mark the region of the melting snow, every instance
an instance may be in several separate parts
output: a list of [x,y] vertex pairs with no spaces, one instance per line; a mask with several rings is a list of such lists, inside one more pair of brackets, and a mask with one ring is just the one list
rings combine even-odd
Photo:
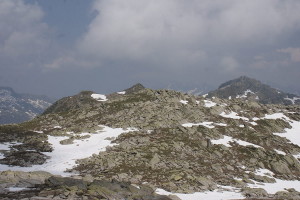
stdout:
[[247,96],[249,93],[254,94],[255,94],[255,93],[248,89],[248,90],[245,91],[243,95],[237,95],[236,98],[247,98]]
[[197,200],[201,199],[210,200],[219,200],[238,199],[244,199],[244,197],[238,192],[240,191],[235,188],[231,187],[223,186],[223,189],[217,189],[213,191],[202,192],[198,192],[190,194],[175,193],[171,193],[166,191],[162,189],[156,189],[156,191],[155,192],[162,195],[175,195],[178,197],[183,200]]
[[261,118],[264,119],[280,119],[291,120],[282,113],[275,113],[273,114],[266,114],[265,117]]
[[214,123],[212,122],[202,122],[200,123],[195,123],[197,124],[193,123],[188,123],[182,124],[182,126],[187,127],[197,126],[201,125],[206,127],[208,128],[212,128],[216,127],[212,125]]
[[185,100],[180,100],[180,103],[185,104],[187,104],[189,102]]
[[275,179],[276,182],[274,183],[263,183],[252,180],[255,184],[248,184],[249,187],[254,188],[261,188],[265,189],[268,193],[273,194],[274,194],[279,191],[283,191],[287,189],[292,188],[297,189],[295,190],[300,191],[300,181],[296,180],[284,180],[278,179],[273,177],[274,173],[271,171],[267,169],[260,169],[256,170],[255,174],[263,176],[267,176]]
[[222,144],[228,147],[233,147],[228,143],[233,142],[235,142],[242,146],[253,146],[257,148],[263,148],[259,146],[252,143],[247,142],[242,140],[232,138],[232,137],[224,135],[224,138],[222,139],[215,140],[211,140],[212,144]]
[[227,124],[223,123],[215,123],[215,125],[220,126],[227,126]]
[[267,176],[271,177],[275,174],[273,172],[267,169],[265,169],[259,168],[261,169],[257,169],[254,173],[257,175],[263,176]]
[[282,155],[286,155],[286,153],[282,151],[275,149],[274,149],[277,153]]
[[104,139],[110,137],[118,137],[120,134],[135,130],[130,128],[125,130],[121,128],[112,128],[102,125],[103,129],[91,134],[85,133],[82,135],[90,135],[90,137],[83,140],[75,140],[73,144],[68,145],[64,145],[60,144],[60,141],[70,138],[65,136],[61,137],[53,136],[48,136],[48,141],[53,145],[51,146],[55,149],[51,152],[43,153],[51,157],[47,162],[42,165],[35,165],[31,167],[25,167],[11,166],[0,164],[0,171],[10,170],[29,171],[46,171],[58,175],[63,175],[65,176],[72,175],[63,171],[74,166],[77,159],[81,159],[86,158],[91,156],[95,153],[99,153],[101,151],[105,151],[106,147],[116,145],[111,143],[111,141]]
[[0,150],[10,150],[10,147],[15,145],[19,145],[23,143],[13,142],[11,143],[7,142],[5,143],[0,144]]
[[256,126],[258,124],[255,122],[248,122],[254,126]]
[[126,91],[120,91],[122,92],[117,92],[117,93],[122,95],[126,94]]
[[235,112],[232,111],[228,114],[227,114],[224,112],[223,112],[219,115],[226,118],[239,119],[241,119],[247,121],[249,121],[249,119],[245,117],[237,116],[239,115]]
[[99,94],[93,94],[90,96],[98,101],[107,101],[107,97],[105,95]]
[[33,132],[40,133],[45,133],[42,131],[35,131]]
[[204,104],[205,102],[204,106],[207,107],[212,107],[216,105],[216,103],[209,100],[204,100]]
[[17,192],[27,190],[31,190],[29,188],[21,187],[8,187],[10,188],[6,188],[11,192]]
[[286,128],[285,131],[287,132],[283,133],[274,133],[272,134],[277,135],[281,137],[284,137],[291,141],[292,143],[297,145],[300,146],[300,122],[298,121],[291,121],[290,124],[292,127],[293,128]]

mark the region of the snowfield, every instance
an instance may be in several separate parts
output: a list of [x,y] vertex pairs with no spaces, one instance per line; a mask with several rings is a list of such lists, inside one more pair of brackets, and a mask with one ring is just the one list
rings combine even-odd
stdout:
[[229,136],[224,135],[224,138],[216,140],[211,140],[212,144],[222,144],[228,147],[233,147],[230,144],[230,142],[235,142],[242,146],[253,146],[257,148],[263,148],[260,146],[256,145],[252,143],[247,142],[242,140],[236,139]]
[[198,192],[190,194],[172,193],[166,191],[162,189],[157,189],[155,192],[162,195],[175,195],[181,199],[184,200],[219,200],[238,199],[244,199],[245,197],[240,194],[235,188],[230,187],[226,187],[223,189],[217,189],[213,191],[203,192]]
[[[56,175],[69,176],[74,174],[64,172],[76,165],[75,160],[85,158],[106,150],[106,147],[116,145],[111,143],[111,139],[117,137],[121,134],[137,130],[133,128],[122,129],[120,128],[112,128],[105,126],[99,126],[99,130],[94,133],[82,133],[81,136],[89,135],[89,138],[83,139],[75,140],[73,144],[65,145],[60,144],[60,141],[70,138],[65,136],[48,136],[48,140],[52,145],[54,152],[44,153],[51,158],[42,165],[35,165],[31,167],[19,167],[0,164],[0,171],[8,170],[25,171],[46,171]],[[242,195],[239,189],[225,186],[219,186],[219,189],[202,193],[198,192],[191,194],[171,193],[161,189],[156,190],[157,193],[163,195],[175,195],[184,200],[196,200],[201,199],[212,200],[245,199]],[[264,188],[269,194],[274,194],[279,191],[283,191],[289,188],[293,188],[300,192],[300,181],[296,180],[283,180],[275,178],[273,172],[266,169],[257,169],[254,174],[266,176],[276,179],[276,183],[263,183],[252,180],[255,184],[248,184],[248,187],[253,188]],[[254,121],[261,119],[282,119],[290,123],[293,128],[285,129],[285,133],[272,133],[275,135],[289,139],[294,144],[300,146],[300,122],[292,120],[282,113],[276,113],[272,114],[268,114],[261,118],[253,118]],[[233,142],[243,146],[253,146],[257,148],[263,148],[263,147],[238,139],[226,135],[221,139],[215,140],[211,140],[212,144],[222,144],[228,147],[233,147],[229,144]],[[210,122],[202,122],[198,123],[186,123],[181,125],[185,127],[189,127],[202,125],[208,128],[215,128],[215,126],[227,126],[227,124]],[[227,114],[223,112],[221,115],[223,117],[237,119],[242,119],[249,122],[249,119],[241,116],[234,112]],[[16,145],[18,143],[4,143],[0,145],[0,150],[9,150],[12,145]],[[278,154],[286,155],[286,153],[280,150],[274,149]],[[106,97],[94,95],[94,98],[106,99]],[[215,102],[205,102],[207,105],[212,106]],[[10,191],[16,191],[21,190],[18,188],[11,188]],[[0,159],[4,157],[0,152]],[[180,103],[187,103],[187,101],[183,101]],[[300,158],[300,155],[293,155]],[[148,130],[149,134],[151,134],[151,130]],[[240,125],[241,129],[244,125]],[[57,126],[54,128],[62,128]],[[75,134],[70,132],[69,132],[69,134]]]
[[219,115],[225,118],[240,119],[247,121],[249,121],[249,119],[245,117],[238,116],[238,114],[236,112],[232,111],[231,112],[227,114],[224,112],[223,112]]
[[[4,165],[0,164],[0,171],[10,170],[23,171],[46,171],[57,175],[68,176],[73,175],[64,171],[67,169],[69,169],[76,165],[75,162],[77,159],[81,159],[89,157],[102,151],[106,151],[106,147],[116,145],[111,143],[112,142],[106,138],[117,138],[120,134],[136,130],[136,129],[131,128],[124,130],[121,128],[112,128],[105,126],[100,126],[104,129],[98,131],[95,133],[82,133],[81,136],[90,135],[90,137],[86,139],[80,140],[75,140],[73,144],[65,145],[60,144],[60,141],[70,138],[66,136],[60,137],[52,136],[48,136],[48,140],[54,149],[52,152],[47,152],[43,154],[51,157],[47,162],[42,165],[35,165],[31,167],[24,167],[12,166]],[[0,147],[0,149],[9,149],[9,144],[5,144]]]
[[204,106],[209,108],[214,106],[217,105],[216,103],[209,100],[204,100],[204,104],[205,102]]

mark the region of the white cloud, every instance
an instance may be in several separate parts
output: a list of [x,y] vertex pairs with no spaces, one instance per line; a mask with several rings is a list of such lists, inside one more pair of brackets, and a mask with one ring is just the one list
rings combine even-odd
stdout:
[[43,56],[48,54],[51,48],[49,47],[51,42],[49,35],[50,30],[47,24],[43,23],[43,19],[44,13],[38,5],[34,4],[25,4],[23,0],[4,0],[0,2],[0,53],[1,63],[5,62],[9,64],[9,66],[17,65],[22,67],[27,66],[32,66],[36,64],[36,62],[41,62]]
[[232,49],[239,48],[245,45],[252,47],[274,43],[280,37],[287,33],[294,31],[297,26],[300,30],[299,20],[300,16],[300,1],[262,0],[217,0],[213,1],[207,0],[198,1],[166,0],[162,1],[150,0],[129,0],[125,1],[115,0],[105,1],[99,0],[94,3],[93,8],[99,13],[91,23],[87,32],[77,44],[77,53],[81,59],[85,59],[120,63],[136,61],[149,64],[158,64],[165,67],[184,67],[204,63],[209,59],[213,59],[217,56],[223,67],[224,63],[232,69],[236,68],[237,62],[224,57],[231,54]]

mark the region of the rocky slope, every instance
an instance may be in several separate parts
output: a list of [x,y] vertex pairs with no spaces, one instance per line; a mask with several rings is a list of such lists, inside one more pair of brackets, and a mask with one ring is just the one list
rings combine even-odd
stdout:
[[292,94],[286,93],[277,89],[275,89],[265,84],[264,84],[257,80],[244,76],[230,81],[229,81],[220,85],[218,89],[214,91],[208,93],[208,97],[216,97],[229,99],[233,98],[248,99],[246,100],[256,101],[265,104],[283,104],[287,105],[296,104],[300,104],[300,97],[296,95]]
[[15,92],[12,88],[6,87],[0,87],[0,124],[3,124],[18,123],[26,121],[32,119],[39,114],[40,114],[48,107],[53,103],[53,100],[45,96],[32,95],[26,94],[19,94]]
[[[212,191],[231,192],[243,195],[246,198],[293,199],[300,199],[299,187],[300,167],[300,138],[297,134],[300,130],[300,105],[261,104],[255,101],[239,99],[225,99],[201,97],[169,90],[154,90],[145,88],[139,84],[129,89],[108,95],[96,94],[90,91],[84,91],[77,95],[64,98],[53,104],[41,115],[30,121],[17,125],[10,125],[0,126],[0,143],[9,147],[0,149],[0,169],[16,169],[21,170],[59,168],[81,176],[70,178],[67,183],[76,178],[82,180],[80,184],[89,185],[83,189],[69,189],[65,179],[61,180],[55,189],[50,185],[39,184],[45,189],[38,188],[32,196],[43,196],[46,191],[66,192],[66,196],[58,198],[67,198],[71,195],[76,194],[78,199],[90,198],[90,188],[95,182],[104,181],[104,185],[116,183],[116,192],[112,195],[119,195],[121,191],[119,186],[126,182],[126,194],[132,197],[133,191],[129,184],[152,188],[151,192],[141,194],[152,199],[166,198],[179,199],[173,196],[163,197],[156,196],[153,192],[157,187],[174,193],[180,198],[185,193]],[[61,161],[64,168],[60,168],[58,163],[51,164],[57,156],[83,154],[81,151],[87,151],[93,148],[95,144],[100,144],[95,152],[76,161],[77,165],[68,160],[67,156]],[[55,192],[46,195],[49,199],[58,197]],[[98,188],[94,192],[102,195],[103,189]],[[10,192],[3,196],[9,198]],[[7,165],[22,166],[19,168]],[[3,190],[7,190],[7,186],[3,186]],[[117,200],[125,197],[117,196]],[[88,178],[89,184],[85,182]]]

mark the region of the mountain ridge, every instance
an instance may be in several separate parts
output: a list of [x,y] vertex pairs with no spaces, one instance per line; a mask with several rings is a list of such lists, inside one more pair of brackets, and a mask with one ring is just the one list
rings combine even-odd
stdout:
[[0,87],[0,124],[19,123],[24,121],[29,120],[40,114],[49,106],[54,101],[48,97],[44,95],[38,95],[26,94],[16,93],[12,88],[8,87]]
[[246,76],[241,76],[241,77],[226,82],[221,84],[217,89],[208,93],[208,97],[212,97],[215,96],[221,98],[241,98],[254,101],[257,101],[264,104],[283,104],[288,105],[298,103],[296,104],[300,104],[300,97],[296,95],[283,92],[283,91],[273,88],[271,86],[264,84],[260,81]]

